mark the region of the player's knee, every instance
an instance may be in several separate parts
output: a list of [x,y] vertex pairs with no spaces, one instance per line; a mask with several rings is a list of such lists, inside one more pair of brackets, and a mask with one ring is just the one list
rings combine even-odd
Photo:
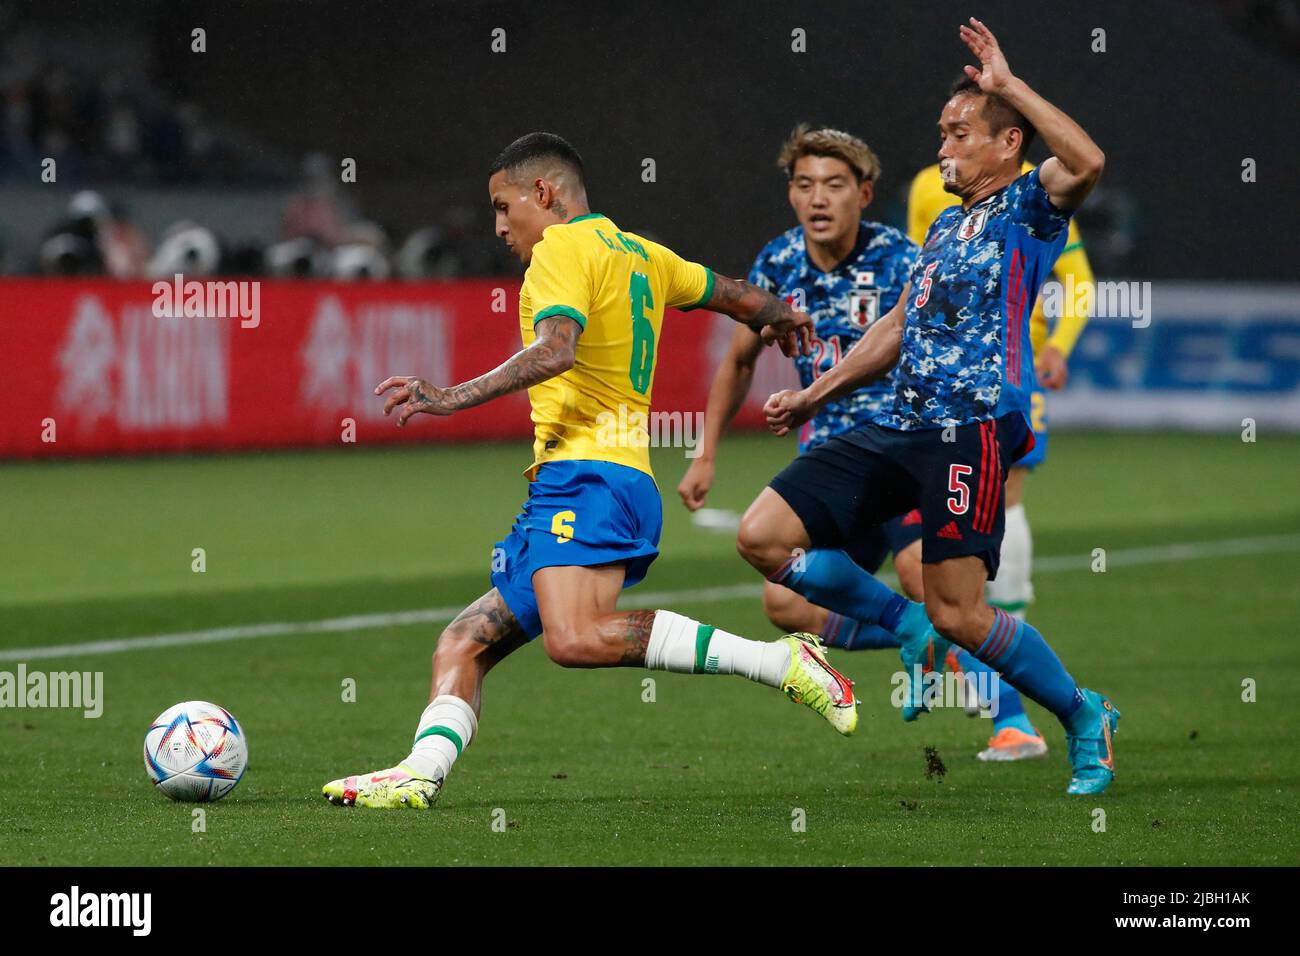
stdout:
[[761,516],[754,515],[751,510],[743,517],[737,534],[736,545],[738,554],[764,575],[769,575],[779,569],[781,565],[789,556],[789,549],[782,547],[781,543],[774,540],[769,528]]
[[552,661],[564,667],[581,667],[590,666],[588,644],[579,628],[569,625],[562,625],[545,628],[542,637],[543,649]]

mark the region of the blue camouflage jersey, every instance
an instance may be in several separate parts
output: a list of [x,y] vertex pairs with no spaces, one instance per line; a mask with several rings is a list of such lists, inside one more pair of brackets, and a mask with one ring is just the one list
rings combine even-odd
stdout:
[[[802,225],[790,229],[768,243],[758,255],[748,276],[750,282],[800,306],[814,320],[813,354],[797,356],[794,360],[803,388],[808,386],[842,359],[873,323],[895,306],[915,261],[918,248],[898,229],[865,219],[859,223],[858,240],[849,255],[830,272],[822,272],[808,258]],[[823,407],[799,432],[801,453],[847,431],[875,421],[882,410],[888,410],[895,390],[891,379],[883,378]]]
[[1036,385],[1029,318],[1039,291],[1066,242],[1071,212],[1054,208],[1035,168],[968,209],[952,205],[933,221],[912,272],[899,363],[894,373],[894,399],[879,424],[901,430],[938,428],[986,420],[1017,411],[1028,417],[1029,395]]

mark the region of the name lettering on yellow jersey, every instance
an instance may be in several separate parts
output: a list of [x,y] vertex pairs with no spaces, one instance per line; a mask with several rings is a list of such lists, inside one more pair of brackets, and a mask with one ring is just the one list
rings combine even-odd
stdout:
[[616,232],[615,236],[619,241],[619,246],[612,242],[600,229],[594,229],[595,233],[609,249],[625,254],[629,252],[637,254],[645,261],[649,261],[649,254],[640,242],[627,236],[621,232]]

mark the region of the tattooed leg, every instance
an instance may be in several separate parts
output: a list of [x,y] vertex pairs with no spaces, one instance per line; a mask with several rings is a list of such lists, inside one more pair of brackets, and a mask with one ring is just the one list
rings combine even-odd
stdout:
[[602,633],[604,643],[619,642],[622,652],[619,662],[621,666],[644,666],[646,662],[646,654],[652,632],[654,619],[657,612],[650,610],[639,610],[603,616],[597,621],[596,626]]
[[481,687],[486,674],[500,661],[527,642],[518,622],[495,588],[463,610],[442,632],[434,653],[430,702],[442,695],[452,695],[469,703],[476,716],[481,710]]
[[593,567],[557,567],[539,571],[532,577],[544,628],[544,648],[554,661],[568,667],[636,666],[690,673],[738,674],[772,686],[779,686],[790,662],[790,648],[783,644],[749,640],[666,610],[617,611],[614,606],[623,583],[624,568],[620,565]]
[[567,667],[642,666],[653,617],[652,611],[620,612],[615,607],[623,586],[625,569],[622,563],[589,567],[550,567],[537,571],[532,578],[543,626],[543,647],[553,661]]
[[420,778],[441,783],[449,774],[454,763],[477,735],[483,681],[488,671],[526,641],[518,622],[497,590],[493,589],[468,607],[444,629],[435,650],[430,700],[418,723],[412,750],[398,766]]
[[409,754],[390,769],[347,776],[326,783],[322,791],[333,804],[347,806],[427,809],[436,801],[456,761],[477,735],[483,680],[490,668],[526,642],[520,625],[495,588],[467,608],[443,630],[434,653],[430,701],[419,717]]
[[622,564],[593,567],[553,567],[535,572],[532,581],[542,619],[544,648],[553,661],[568,667],[637,666],[680,673],[734,675],[783,691],[790,699],[804,704],[829,721],[842,734],[852,734],[858,720],[851,682],[833,670],[822,655],[818,641],[810,635],[789,635],[772,642],[751,640],[665,609],[617,612],[615,605],[625,577]]

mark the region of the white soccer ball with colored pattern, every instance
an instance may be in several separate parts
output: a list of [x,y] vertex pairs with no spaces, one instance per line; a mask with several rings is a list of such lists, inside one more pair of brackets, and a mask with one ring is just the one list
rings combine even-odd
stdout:
[[246,769],[248,752],[243,728],[229,711],[204,701],[189,701],[172,706],[152,722],[144,740],[144,760],[147,773],[157,789],[175,801],[208,802],[220,799],[234,789]]

